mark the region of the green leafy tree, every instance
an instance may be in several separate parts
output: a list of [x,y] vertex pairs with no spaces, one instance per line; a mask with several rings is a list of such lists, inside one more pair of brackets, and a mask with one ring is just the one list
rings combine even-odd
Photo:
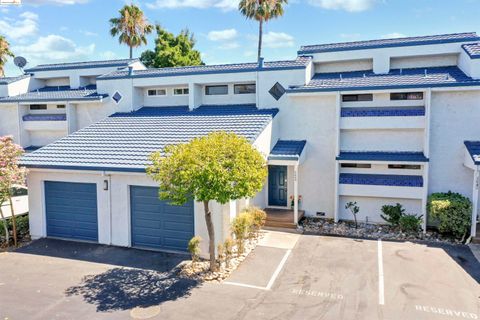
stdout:
[[[1,208],[1,204],[8,202],[10,206],[13,231],[14,244],[16,247],[17,243],[16,221],[12,199],[12,190],[15,184],[24,184],[26,172],[25,168],[20,167],[18,163],[18,159],[24,152],[22,148],[13,142],[13,138],[10,136],[0,137],[0,217],[5,221],[5,218]],[[4,228],[7,244],[7,246],[9,241],[8,224],[4,223]]]
[[202,137],[196,138],[185,144],[167,146],[163,153],[159,151],[152,154],[150,158],[152,164],[147,168],[147,172],[155,181],[159,182],[159,197],[164,200],[168,200],[173,204],[181,205],[192,199],[203,203],[205,219],[209,237],[210,270],[216,270],[215,255],[215,237],[210,201],[216,201],[224,205],[232,200],[251,197],[261,190],[267,175],[267,168],[265,159],[244,137],[240,137],[233,133],[219,132],[214,132]]
[[2,77],[5,75],[4,72],[4,67],[8,58],[8,57],[12,57],[14,56],[12,52],[10,51],[8,42],[4,37],[0,35],[0,77]]
[[203,65],[200,52],[194,49],[196,42],[193,34],[187,29],[181,31],[179,35],[176,36],[164,29],[160,25],[156,25],[157,37],[155,41],[155,51],[147,50],[142,53],[140,59],[147,67],[153,67],[157,68],[168,67],[186,66]]
[[355,229],[359,228],[358,227],[357,218],[357,214],[358,214],[360,209],[357,205],[357,202],[349,202],[345,205],[345,209],[350,210],[354,218],[355,225]]
[[258,49],[257,61],[259,61],[261,56],[262,47],[263,29],[263,24],[267,22],[272,19],[282,16],[284,12],[283,5],[288,4],[288,0],[241,0],[238,7],[239,11],[248,19],[259,21]]
[[110,32],[113,37],[119,36],[118,40],[121,44],[125,44],[129,46],[129,57],[132,58],[133,54],[133,49],[147,43],[146,35],[151,33],[153,30],[153,25],[149,24],[142,10],[137,6],[133,4],[129,5],[125,5],[122,9],[119,10],[120,16],[117,18],[110,19],[110,23],[111,27]]

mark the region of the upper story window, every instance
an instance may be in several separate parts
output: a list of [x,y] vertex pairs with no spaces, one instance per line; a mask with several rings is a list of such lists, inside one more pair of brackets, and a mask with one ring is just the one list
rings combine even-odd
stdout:
[[189,93],[189,89],[187,88],[175,88],[174,91],[174,95],[188,95]]
[[423,100],[423,92],[408,92],[404,93],[391,93],[390,96],[390,100]]
[[253,84],[235,84],[234,87],[234,94],[255,94],[256,92],[256,86],[253,82]]
[[67,107],[64,105],[57,105],[56,108],[59,109],[64,109]]
[[213,86],[206,86],[205,89],[205,94],[208,95],[227,95],[228,93],[228,86],[226,85],[215,85]]
[[31,105],[30,106],[30,110],[45,110],[47,109],[47,105],[45,104],[33,104]]
[[420,165],[409,165],[393,164],[389,164],[388,167],[390,169],[404,169],[419,170],[421,168]]
[[359,163],[342,163],[341,166],[343,168],[371,168],[371,164]]
[[367,101],[373,101],[373,94],[353,94],[351,95],[342,95],[342,101],[345,102]]
[[166,96],[166,89],[150,89],[147,91],[147,95],[150,96]]

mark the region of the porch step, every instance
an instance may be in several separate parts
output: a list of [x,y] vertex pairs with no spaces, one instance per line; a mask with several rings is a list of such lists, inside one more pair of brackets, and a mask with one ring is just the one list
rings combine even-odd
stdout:
[[[296,229],[297,225],[294,221],[294,214],[293,210],[283,209],[277,209],[268,208],[264,209],[267,214],[267,217],[265,227],[276,228]],[[304,214],[304,210],[299,210],[298,217],[298,221],[303,218]]]

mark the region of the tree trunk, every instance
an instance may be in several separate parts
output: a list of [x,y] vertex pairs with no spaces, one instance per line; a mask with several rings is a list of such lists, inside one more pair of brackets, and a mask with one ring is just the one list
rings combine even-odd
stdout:
[[1,208],[1,204],[4,202],[0,202],[0,214],[1,220],[3,223],[5,234],[5,235],[7,246],[8,248],[9,240],[8,222],[5,218],[3,214],[3,212]]
[[13,234],[14,246],[17,247],[17,236],[16,223],[16,219],[15,215],[14,210],[12,199],[11,195],[10,197],[9,195],[9,201],[11,212],[12,225],[13,229]]
[[260,62],[262,47],[263,29],[263,20],[260,20],[259,22],[259,26],[258,49],[257,62]]
[[212,220],[211,212],[209,208],[209,201],[204,201],[205,218],[209,237],[209,244],[210,266],[210,271],[216,271],[217,268],[215,258],[215,235],[214,228]]
[[131,46],[129,46],[129,56],[131,60],[133,56],[133,47]]

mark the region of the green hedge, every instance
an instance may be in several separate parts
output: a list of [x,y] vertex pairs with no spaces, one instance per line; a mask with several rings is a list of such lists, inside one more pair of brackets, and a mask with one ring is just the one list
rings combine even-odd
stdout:
[[472,203],[468,198],[458,193],[449,192],[445,193],[433,193],[428,197],[427,210],[429,216],[438,221],[438,228],[441,233],[450,233],[457,238],[464,240],[469,231],[471,225]]
[[[28,214],[25,215],[17,216],[16,217],[17,234],[19,238],[26,237],[29,233],[29,223]],[[10,232],[10,236],[12,234],[13,230],[12,219],[7,217],[6,221],[8,224],[8,228]],[[4,225],[5,221],[1,220],[0,221],[0,237],[4,239]]]

